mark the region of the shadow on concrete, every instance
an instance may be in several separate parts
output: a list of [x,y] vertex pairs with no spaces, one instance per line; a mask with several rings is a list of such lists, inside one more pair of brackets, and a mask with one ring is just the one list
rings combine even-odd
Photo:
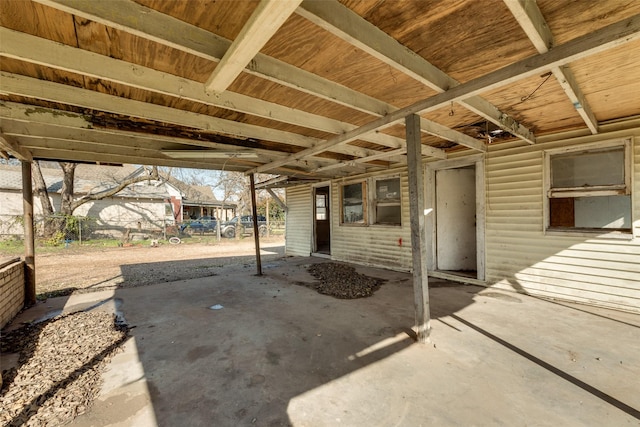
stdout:
[[597,388],[587,383],[549,363],[520,348],[476,325],[452,313],[451,317],[470,328],[519,355],[525,358],[548,371],[569,382],[600,399],[628,414],[635,418],[640,420],[640,411],[630,406]]
[[[140,361],[143,366],[158,426],[188,425],[192,426],[237,425],[287,426],[292,424],[288,411],[291,400],[300,395],[375,364],[415,344],[411,327],[414,323],[412,282],[409,274],[357,267],[357,271],[386,281],[373,297],[353,300],[339,300],[298,285],[316,280],[306,271],[306,265],[327,260],[308,258],[292,258],[265,264],[265,274],[260,277],[254,275],[253,266],[244,266],[244,260],[225,269],[225,273],[200,279],[142,288],[118,289],[115,295],[123,300],[124,315],[132,326]],[[465,287],[466,291],[445,303],[433,302],[433,317],[447,316],[473,303],[473,296],[481,287]],[[123,278],[127,276],[127,270],[138,266],[123,266]]]

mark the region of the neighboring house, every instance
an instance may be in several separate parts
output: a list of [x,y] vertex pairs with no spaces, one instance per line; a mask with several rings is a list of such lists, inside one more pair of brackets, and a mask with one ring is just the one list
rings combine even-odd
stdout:
[[[524,145],[518,142],[490,145],[487,154],[453,156],[449,159],[424,163],[424,174],[429,275],[513,290],[539,296],[582,302],[640,313],[640,144],[633,144],[633,138],[640,139],[640,128],[629,131],[574,137],[569,133],[541,138],[536,145]],[[399,168],[382,172],[287,188],[287,231],[286,254],[293,255],[325,254],[337,260],[409,271],[412,265],[407,169]]]
[[[148,232],[161,231],[167,226],[182,222],[184,207],[189,203],[193,206],[214,206],[216,201],[212,193],[209,197],[204,193],[207,187],[193,188],[173,178],[168,183],[166,179],[144,181],[129,186],[114,196],[86,203],[75,210],[74,215],[94,219],[94,232],[119,237],[127,230]],[[23,232],[20,219],[22,214],[22,190],[20,166],[0,165],[0,235],[21,235]],[[130,165],[118,166],[105,166],[81,164],[76,168],[74,188],[76,197],[113,187],[117,182],[132,176],[148,173],[146,169]],[[42,167],[41,168],[54,210],[59,209],[63,174],[59,167]],[[39,199],[34,197],[34,214],[38,222],[42,217],[42,210]]]
[[226,221],[234,217],[236,212],[237,205],[234,203],[220,201],[216,199],[210,186],[203,186],[189,185],[179,180],[171,177],[164,178],[175,188],[179,191],[179,194],[171,194],[172,198],[173,211],[176,215],[176,222],[178,223],[206,216],[211,216]]

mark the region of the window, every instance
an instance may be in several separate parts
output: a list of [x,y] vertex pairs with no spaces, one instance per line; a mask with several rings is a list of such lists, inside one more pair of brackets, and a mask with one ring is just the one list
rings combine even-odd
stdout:
[[610,232],[614,231],[631,233],[631,140],[604,143],[591,144],[575,148],[568,148],[545,151],[545,163],[547,170],[547,229],[562,231]]
[[341,191],[341,205],[342,209],[341,214],[341,222],[344,224],[366,224],[366,187],[365,182],[359,182],[342,186]]
[[328,219],[327,210],[327,195],[325,194],[316,194],[316,220],[326,220]]
[[373,212],[375,212],[375,224],[396,225],[401,225],[401,197],[400,178],[397,177],[393,178],[375,179],[375,194],[373,202]]

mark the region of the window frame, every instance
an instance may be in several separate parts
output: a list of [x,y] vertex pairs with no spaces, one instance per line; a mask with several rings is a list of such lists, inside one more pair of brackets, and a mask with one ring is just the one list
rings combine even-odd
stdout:
[[[368,187],[366,178],[365,179],[359,180],[342,183],[340,185],[340,225],[360,227],[369,225],[368,212]],[[344,190],[347,186],[355,185],[360,183],[362,192],[362,200],[363,220],[356,222],[349,222],[345,221],[345,217]]]
[[[385,176],[371,177],[372,183],[370,191],[371,193],[370,197],[371,211],[370,220],[371,218],[371,225],[385,227],[402,227],[402,215],[403,211],[402,206],[402,180],[399,174]],[[377,185],[379,181],[387,181],[389,180],[398,180],[398,197],[391,201],[380,201],[377,194],[378,190]],[[400,210],[399,223],[380,223],[378,220],[378,205],[398,206]]]
[[[566,235],[592,237],[598,235],[605,237],[614,237],[629,239],[633,238],[634,211],[633,206],[633,137],[617,139],[543,150],[543,233],[550,235]],[[551,227],[550,200],[554,198],[569,198],[610,196],[613,195],[627,195],[631,197],[631,225],[630,229],[585,228]],[[551,160],[553,156],[565,154],[576,154],[601,151],[623,147],[623,162],[624,184],[601,185],[588,187],[566,187],[552,188],[552,175]]]
[[[315,196],[314,205],[314,210],[315,208],[314,217],[314,221],[328,221],[329,217],[328,204],[328,194],[323,194],[325,193],[319,194],[314,192],[314,198]],[[324,218],[318,218],[318,209],[322,209]],[[321,206],[318,205],[319,195],[323,201],[323,205]]]

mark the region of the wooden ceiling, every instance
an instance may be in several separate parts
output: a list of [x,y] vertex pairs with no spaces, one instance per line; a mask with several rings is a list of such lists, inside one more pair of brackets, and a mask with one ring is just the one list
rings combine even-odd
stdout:
[[270,173],[305,178],[326,178],[386,169],[405,163],[404,118],[413,113],[422,117],[422,152],[425,157],[445,158],[453,151],[485,152],[488,144],[517,139],[532,145],[538,136],[579,129],[596,134],[604,121],[632,119],[640,114],[640,3],[636,0],[568,1],[558,0],[431,0],[411,1],[344,0],[180,1],[157,0],[16,0],[3,2],[0,14],[0,151],[19,158],[132,163]]

